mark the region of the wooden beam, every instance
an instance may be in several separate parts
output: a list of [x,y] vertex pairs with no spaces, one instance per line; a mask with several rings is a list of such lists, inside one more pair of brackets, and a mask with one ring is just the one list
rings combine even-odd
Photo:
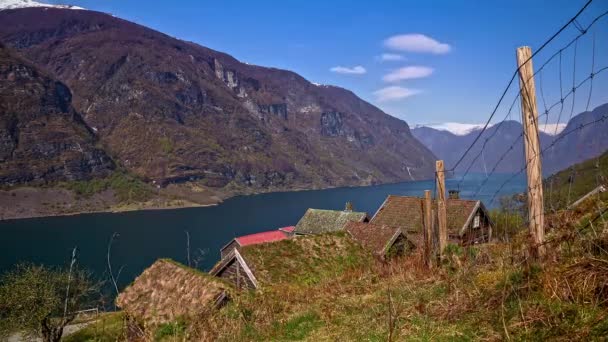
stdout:
[[441,257],[447,244],[447,222],[446,201],[445,178],[444,164],[443,160],[437,160],[436,163],[437,204],[438,230],[438,251]]
[[246,274],[253,284],[255,288],[258,288],[258,283],[253,273],[237,249],[235,247],[234,251],[237,262],[239,262]]
[[425,190],[425,198],[423,206],[424,220],[424,249],[423,254],[425,263],[427,267],[432,267],[433,245],[433,234],[432,207],[432,195],[430,190]]
[[517,62],[519,74],[520,94],[522,113],[522,123],[524,131],[524,148],[526,161],[526,165],[528,188],[527,192],[529,229],[532,239],[532,244],[531,249],[534,256],[539,257],[544,255],[544,213],[542,180],[541,159],[541,155],[539,140],[539,128],[533,66],[531,58],[532,52],[530,47],[525,46],[517,49]]

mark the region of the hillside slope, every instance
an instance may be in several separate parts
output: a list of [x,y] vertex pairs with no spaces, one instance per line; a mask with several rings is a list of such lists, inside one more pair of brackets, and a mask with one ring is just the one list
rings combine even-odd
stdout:
[[[608,150],[602,154],[602,155],[571,166],[552,175],[544,180],[546,208],[550,209],[563,209],[595,188],[600,185],[608,186]],[[608,199],[608,192],[599,196],[603,199]]]
[[406,123],[384,113],[347,90],[338,87],[314,85],[293,72],[245,64],[226,54],[174,38],[133,23],[102,13],[83,10],[25,8],[0,12],[0,39],[68,85],[74,94],[74,105],[87,123],[96,130],[108,152],[128,170],[146,180],[164,184],[175,182],[198,181],[202,185],[216,188],[257,189],[281,189],[374,184],[432,177],[434,155],[412,136]]
[[112,160],[97,146],[94,134],[71,105],[71,93],[67,87],[39,70],[34,66],[12,53],[0,43],[0,184],[7,185],[22,183],[41,183],[59,181],[87,180],[96,177],[106,177],[114,167]]

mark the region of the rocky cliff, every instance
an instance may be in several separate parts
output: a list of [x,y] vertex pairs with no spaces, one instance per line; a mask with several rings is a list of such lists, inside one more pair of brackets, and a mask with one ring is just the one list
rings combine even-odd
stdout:
[[41,183],[68,180],[84,180],[108,175],[115,165],[102,149],[97,148],[94,134],[71,105],[71,93],[65,85],[55,80],[9,51],[6,47],[0,44],[0,184],[7,185],[21,183]]
[[0,39],[66,84],[73,93],[73,104],[86,123],[96,131],[109,154],[125,168],[147,180],[162,183],[196,181],[207,186],[219,188],[228,186],[255,189],[359,185],[427,178],[432,178],[434,155],[412,136],[407,123],[388,115],[347,90],[331,86],[316,86],[294,72],[245,64],[226,54],[173,38],[139,25],[99,12],[50,8],[24,8],[0,12]]

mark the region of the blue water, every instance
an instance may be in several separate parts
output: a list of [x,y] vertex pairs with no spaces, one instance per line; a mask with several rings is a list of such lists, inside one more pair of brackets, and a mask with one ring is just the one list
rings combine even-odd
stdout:
[[[120,285],[128,284],[144,269],[160,257],[169,257],[186,264],[186,229],[190,235],[191,254],[200,249],[207,252],[198,267],[207,271],[219,258],[219,249],[233,237],[295,224],[308,208],[334,209],[341,210],[347,201],[353,202],[356,211],[367,211],[371,217],[389,194],[419,196],[427,189],[434,190],[434,181],[419,181],[375,186],[306,191],[273,193],[230,198],[219,205],[210,207],[118,213],[87,214],[72,216],[0,221],[0,273],[20,262],[30,262],[51,265],[67,265],[73,247],[78,246],[78,262],[101,278],[106,277],[106,252],[109,240],[114,232],[119,234],[114,241],[111,255],[114,270],[122,268],[119,280]],[[488,203],[493,194],[511,175],[498,174],[491,177],[478,197],[489,207],[494,207],[498,201]],[[470,198],[484,179],[486,175],[473,174],[466,177],[460,187],[462,198]],[[502,189],[501,194],[506,195],[525,190],[525,179],[523,175],[515,178]],[[450,189],[456,188],[459,178],[448,179],[446,187]]]

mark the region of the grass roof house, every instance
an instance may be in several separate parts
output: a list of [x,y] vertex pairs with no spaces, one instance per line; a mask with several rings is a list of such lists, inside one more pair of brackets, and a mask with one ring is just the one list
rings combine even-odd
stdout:
[[273,286],[281,283],[310,284],[342,274],[345,270],[369,262],[371,254],[366,251],[349,236],[342,232],[325,234],[301,236],[291,239],[285,239],[276,242],[252,245],[233,250],[234,254],[220,261],[209,274],[223,278],[241,289],[255,289],[261,286]]
[[303,217],[299,221],[295,227],[294,233],[299,235],[318,234],[341,231],[343,230],[346,223],[351,221],[358,222],[368,222],[368,217],[366,212],[356,212],[349,210],[338,211],[334,210],[312,209],[308,209]]
[[155,325],[174,321],[179,318],[193,317],[218,308],[226,302],[230,285],[222,280],[168,259],[160,259],[144,271],[135,281],[119,294],[116,300],[117,306],[124,310],[128,315],[139,323],[143,323]]
[[371,251],[373,254],[381,259],[386,259],[395,256],[400,256],[405,255],[416,247],[415,245],[400,228],[383,225],[378,225],[370,223],[356,222],[348,222],[345,227],[346,230],[354,240],[360,243],[365,248]]
[[[453,198],[446,199],[447,222],[448,238],[451,242],[467,245],[477,243],[490,242],[493,225],[486,208],[480,200],[468,200]],[[377,225],[384,225],[401,228],[406,235],[413,234],[421,234],[423,230],[423,198],[414,197],[389,195],[385,201],[372,218],[370,222]]]

